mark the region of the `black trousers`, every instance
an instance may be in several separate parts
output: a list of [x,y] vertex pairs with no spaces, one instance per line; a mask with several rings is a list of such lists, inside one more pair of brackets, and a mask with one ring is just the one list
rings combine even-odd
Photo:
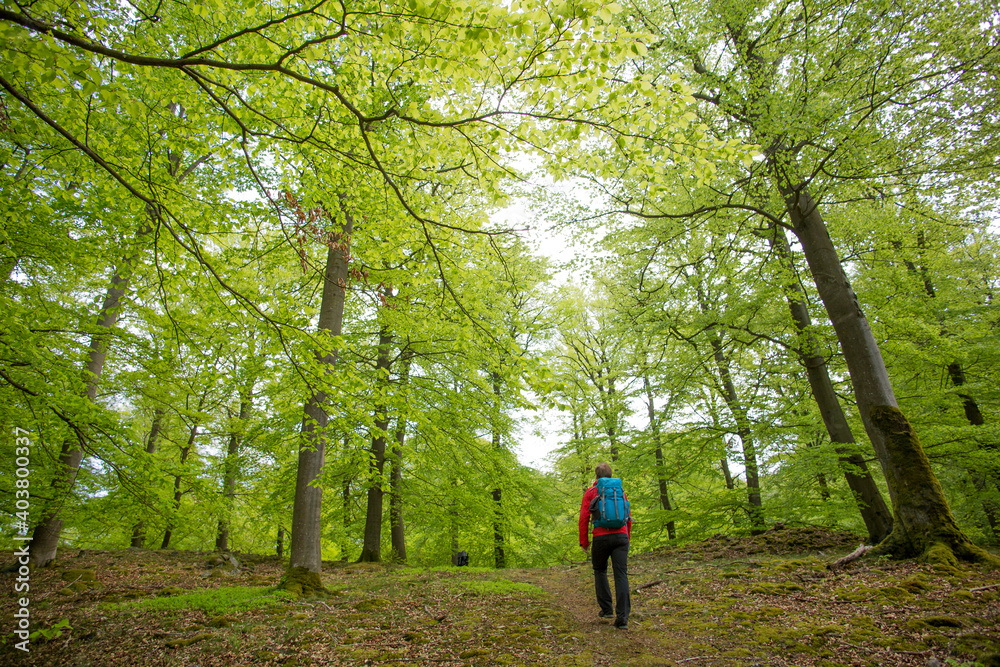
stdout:
[[[622,624],[627,623],[630,613],[630,594],[627,568],[629,545],[629,538],[625,532],[608,535],[593,536],[591,551],[595,580],[596,597],[602,611],[608,613],[614,611],[618,623]],[[612,610],[612,597],[607,572],[609,557],[611,560],[615,585],[615,604]]]

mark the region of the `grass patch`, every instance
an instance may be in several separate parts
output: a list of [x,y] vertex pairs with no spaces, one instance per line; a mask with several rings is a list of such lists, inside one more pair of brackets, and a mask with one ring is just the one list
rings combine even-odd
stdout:
[[151,598],[108,604],[106,608],[115,609],[172,610],[196,609],[211,613],[219,613],[226,610],[230,611],[239,610],[244,611],[278,605],[281,601],[295,598],[288,591],[276,590],[270,587],[252,587],[237,586],[200,590],[175,596]]
[[472,581],[464,581],[458,582],[460,588],[468,592],[478,595],[526,595],[534,597],[541,596],[543,592],[539,587],[532,584],[517,582],[501,579],[494,580]]

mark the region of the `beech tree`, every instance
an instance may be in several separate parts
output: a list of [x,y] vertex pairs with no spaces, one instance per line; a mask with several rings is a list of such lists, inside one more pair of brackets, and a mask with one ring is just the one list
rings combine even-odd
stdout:
[[[896,399],[877,344],[845,272],[823,215],[822,203],[837,199],[836,186],[867,177],[872,194],[898,186],[909,193],[920,185],[900,159],[903,154],[924,162],[921,172],[957,175],[945,187],[961,187],[955,161],[980,154],[978,146],[963,142],[942,154],[936,151],[943,127],[936,104],[948,105],[963,119],[978,112],[965,93],[988,75],[986,65],[993,42],[981,49],[958,47],[981,18],[954,4],[901,4],[864,13],[832,2],[813,7],[806,15],[790,4],[773,7],[716,3],[707,14],[667,5],[636,5],[632,17],[664,37],[649,62],[665,83],[683,67],[700,87],[695,95],[706,108],[706,118],[719,119],[720,133],[736,131],[761,146],[764,159],[758,169],[749,164],[752,182],[771,189],[783,206],[783,222],[799,241],[849,368],[860,416],[885,473],[896,516],[893,532],[880,548],[901,557],[918,554],[939,543],[966,558],[983,558],[946,514],[920,514],[916,489],[939,489],[928,466],[913,466],[913,476],[905,472],[919,448],[890,447],[884,406],[895,409]],[[707,205],[708,209],[748,206],[737,198]],[[904,47],[888,52],[882,46],[887,34]],[[656,189],[658,175],[651,174],[650,181]],[[942,12],[955,20],[940,20]],[[880,418],[870,416],[878,407]]]

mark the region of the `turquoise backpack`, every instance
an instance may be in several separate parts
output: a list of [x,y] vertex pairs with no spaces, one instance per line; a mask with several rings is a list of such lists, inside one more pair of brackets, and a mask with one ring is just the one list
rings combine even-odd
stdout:
[[630,503],[625,497],[621,478],[604,478],[596,480],[597,494],[590,504],[590,510],[594,526],[609,529],[618,529],[625,526],[630,515]]

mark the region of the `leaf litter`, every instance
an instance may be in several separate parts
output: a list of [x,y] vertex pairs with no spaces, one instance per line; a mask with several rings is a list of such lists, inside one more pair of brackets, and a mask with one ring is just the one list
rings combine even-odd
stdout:
[[[633,615],[625,632],[598,618],[591,570],[587,561],[549,568],[493,570],[482,568],[417,568],[395,565],[324,563],[323,580],[331,594],[327,598],[292,599],[271,591],[285,567],[277,558],[237,553],[241,566],[236,572],[222,572],[209,552],[127,550],[68,552],[52,567],[31,573],[31,630],[54,628],[65,618],[70,625],[32,639],[28,655],[14,649],[12,633],[5,633],[0,646],[0,665],[104,666],[373,665],[408,666],[547,665],[628,665],[773,667],[893,666],[1000,665],[1000,573],[966,565],[956,568],[865,558],[833,571],[826,566],[858,545],[858,537],[813,527],[777,528],[755,537],[716,536],[703,542],[665,548],[630,557]],[[63,574],[81,577],[80,571],[93,571],[95,582],[70,589]],[[0,615],[13,619],[17,596],[0,599]],[[175,598],[176,606],[157,603],[162,598]],[[3,574],[10,591],[14,574]]]

